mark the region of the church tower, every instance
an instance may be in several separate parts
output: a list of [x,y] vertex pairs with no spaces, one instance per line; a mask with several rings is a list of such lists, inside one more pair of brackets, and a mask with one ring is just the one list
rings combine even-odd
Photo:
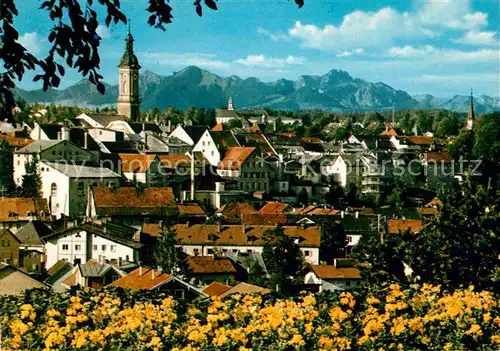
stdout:
[[125,40],[126,44],[126,48],[119,65],[119,91],[117,107],[117,111],[118,115],[123,115],[128,117],[129,119],[137,121],[140,116],[139,76],[139,71],[141,67],[136,56],[135,55],[133,49],[133,44],[134,40],[130,32],[130,25],[129,30]]
[[466,127],[468,130],[472,130],[474,126],[475,115],[474,110],[473,92],[471,88],[470,104],[467,120]]

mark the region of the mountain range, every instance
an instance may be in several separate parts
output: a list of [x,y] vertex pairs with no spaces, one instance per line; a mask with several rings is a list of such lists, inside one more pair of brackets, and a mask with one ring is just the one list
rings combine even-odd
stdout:
[[[445,109],[460,112],[469,111],[470,96],[456,95],[450,98],[437,98],[429,94],[412,96],[404,91],[395,89],[384,83],[372,83],[362,79],[354,78],[347,72],[340,70],[333,70],[323,75],[304,75],[296,80],[279,79],[273,82],[263,82],[256,78],[243,79],[237,76],[222,77],[194,66],[190,66],[169,76],[162,76],[149,71],[142,72],[140,76],[141,109],[173,107],[183,109],[194,107],[219,108],[226,105],[229,97],[232,97],[236,108],[240,109],[251,108],[264,108],[294,110],[305,109],[319,109],[337,112],[379,110],[390,110],[394,104],[396,109]],[[116,103],[118,92],[118,85],[105,84],[106,91],[104,95],[99,94],[94,86],[87,80],[82,80],[66,89],[32,90],[15,89],[15,95],[31,103],[39,102],[88,107],[111,105]],[[475,98],[475,109],[477,113],[488,112],[500,110],[500,98],[482,95]]]

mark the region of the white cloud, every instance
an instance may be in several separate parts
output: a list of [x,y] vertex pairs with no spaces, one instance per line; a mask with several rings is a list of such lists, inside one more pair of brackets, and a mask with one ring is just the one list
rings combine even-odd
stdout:
[[355,49],[350,51],[344,51],[336,54],[336,57],[348,57],[352,56],[356,54],[362,54],[365,52],[364,49],[360,48]]
[[173,66],[179,66],[183,67],[193,65],[208,69],[226,69],[230,66],[228,63],[217,59],[215,55],[200,53],[183,53],[181,54],[165,52],[148,52],[146,53],[141,53],[140,55],[144,62],[162,65]]
[[291,37],[283,33],[274,33],[264,28],[259,26],[257,29],[257,33],[268,37],[273,41],[277,42],[278,41],[290,41],[291,39]]
[[97,29],[96,31],[99,36],[103,39],[109,38],[111,35],[111,33],[108,27],[104,25],[98,25]]
[[423,57],[426,62],[432,62],[447,63],[468,61],[481,62],[496,62],[500,56],[500,50],[486,49],[482,49],[474,51],[466,51],[443,49],[439,49],[432,46],[414,47],[410,45],[407,45],[402,47],[391,47],[388,51],[388,56],[394,58],[403,58],[409,60],[415,59],[421,62]]
[[42,40],[40,36],[39,36],[37,32],[33,32],[29,33],[26,33],[23,35],[19,37],[18,42],[26,48],[30,53],[35,54],[36,54],[40,53],[41,49],[41,44]]
[[303,24],[298,20],[288,33],[290,37],[300,40],[303,47],[314,48],[319,50],[336,52],[341,55],[345,52],[357,47],[387,47],[393,45],[401,39],[409,39],[441,36],[445,30],[476,30],[488,23],[487,14],[480,12],[470,12],[469,1],[443,0],[433,0],[422,3],[421,7],[411,12],[400,12],[390,7],[386,7],[375,12],[355,11],[345,15],[341,23],[337,26],[330,24],[326,25],[322,28],[312,24]]
[[484,32],[476,31],[468,31],[463,37],[453,41],[455,42],[463,44],[491,46],[498,46],[499,44],[497,37],[496,39],[497,31],[482,31]]
[[266,56],[261,54],[259,55],[249,55],[245,58],[241,58],[234,61],[236,63],[246,66],[257,66],[267,68],[283,68],[287,66],[294,65],[299,65],[304,64],[307,60],[303,57],[289,56],[285,58],[266,57]]

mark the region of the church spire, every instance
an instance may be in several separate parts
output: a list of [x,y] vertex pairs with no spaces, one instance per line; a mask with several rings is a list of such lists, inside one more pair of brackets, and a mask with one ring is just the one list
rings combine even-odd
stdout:
[[474,106],[473,93],[473,89],[471,89],[470,101],[470,105],[468,113],[467,122],[467,129],[472,131],[475,118]]
[[125,51],[121,59],[120,63],[120,67],[125,66],[127,66],[133,68],[142,68],[139,64],[138,60],[134,52],[134,46],[133,48],[134,39],[131,33],[131,27],[130,23],[131,21],[129,18],[128,23],[128,31],[127,35],[125,39],[126,44]]

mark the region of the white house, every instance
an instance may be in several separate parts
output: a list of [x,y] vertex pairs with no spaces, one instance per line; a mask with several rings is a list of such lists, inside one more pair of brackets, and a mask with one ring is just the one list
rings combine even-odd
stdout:
[[[223,254],[228,253],[249,252],[262,253],[265,242],[263,238],[265,232],[277,228],[274,226],[254,225],[250,226],[240,225],[191,224],[177,224],[171,228],[176,234],[179,244],[183,251],[192,256],[210,256],[214,255],[215,251],[219,251]],[[319,250],[321,239],[321,228],[318,226],[283,226],[284,234],[295,239],[300,248],[306,261],[312,264],[319,264]],[[160,235],[161,230],[159,224],[155,223],[144,223],[143,228],[143,232],[154,237]]]
[[207,126],[201,125],[187,125],[183,126],[179,124],[172,132],[169,136],[174,137],[178,139],[191,146],[193,146],[197,143],[204,133],[205,131],[209,129]]
[[304,282],[307,284],[315,284],[319,285],[319,291],[329,291],[351,289],[357,288],[361,282],[361,277],[358,269],[349,264],[344,264],[345,259],[334,259],[334,265],[310,265],[310,271],[305,275]]
[[76,119],[82,121],[84,125],[95,128],[107,128],[108,124],[114,121],[121,120],[125,120],[129,119],[126,116],[110,114],[111,115],[103,114],[89,114],[83,113],[76,117]]
[[198,141],[193,148],[193,152],[201,152],[209,162],[213,166],[217,167],[222,158],[224,151],[231,147],[241,146],[232,132],[228,130],[224,131],[212,131],[206,130]]
[[36,140],[36,141],[18,150],[13,153],[13,159],[14,171],[13,176],[15,184],[18,186],[22,186],[22,177],[25,173],[25,166],[28,161],[31,161],[35,154],[39,161],[57,162],[64,161],[75,164],[86,163],[92,163],[98,160],[98,155],[95,153],[79,147],[67,140]]
[[88,198],[89,188],[95,185],[118,186],[120,182],[121,176],[107,168],[82,165],[74,165],[61,163],[47,162],[39,162],[39,172],[42,184],[42,197],[47,200],[51,213],[58,218],[63,215],[68,216],[80,216],[85,214]]
[[46,262],[46,267],[49,268],[57,262],[61,260],[71,263],[84,263],[91,259],[101,262],[111,261],[111,260],[131,262],[136,262],[139,260],[140,252],[144,245],[134,239],[136,234],[136,230],[130,227],[118,225],[114,223],[112,229],[105,224],[91,223],[85,223],[78,225],[69,221],[66,228],[60,231],[55,232],[43,238],[45,242]]

